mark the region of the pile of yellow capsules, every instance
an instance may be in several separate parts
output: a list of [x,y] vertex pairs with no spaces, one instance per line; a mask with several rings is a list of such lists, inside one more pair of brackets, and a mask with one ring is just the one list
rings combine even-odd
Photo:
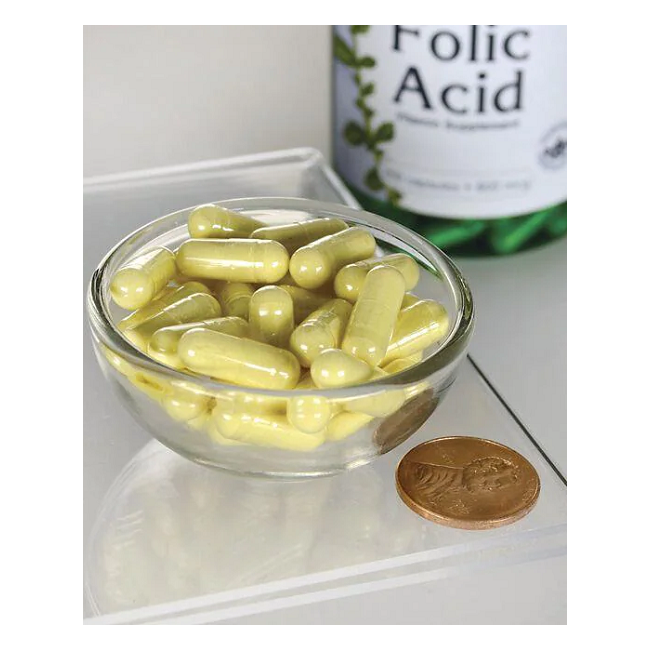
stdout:
[[[425,349],[445,337],[450,323],[443,305],[408,293],[419,281],[419,266],[406,253],[374,258],[376,243],[371,233],[332,217],[270,227],[249,216],[211,204],[196,207],[188,217],[189,238],[174,253],[163,246],[147,251],[120,268],[111,279],[110,292],[117,305],[133,312],[119,323],[119,329],[131,343],[160,363],[188,373],[188,381],[167,382],[135,368],[105,348],[107,360],[133,384],[159,402],[173,419],[205,432],[220,444],[252,444],[298,450],[311,450],[326,441],[344,439],[373,420],[392,414],[417,393],[417,389],[395,390],[333,402],[319,395],[273,398],[243,392],[240,387],[286,390],[331,389],[361,384],[405,369],[420,361]],[[234,390],[212,395],[190,381],[191,374],[201,374],[232,385]]]

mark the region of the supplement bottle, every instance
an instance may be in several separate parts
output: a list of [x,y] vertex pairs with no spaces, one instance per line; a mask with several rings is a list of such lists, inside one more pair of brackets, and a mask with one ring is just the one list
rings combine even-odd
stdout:
[[333,27],[334,159],[336,169],[365,208],[407,225],[447,251],[456,254],[508,254],[529,248],[566,234],[567,224],[566,26],[544,25],[351,25]]

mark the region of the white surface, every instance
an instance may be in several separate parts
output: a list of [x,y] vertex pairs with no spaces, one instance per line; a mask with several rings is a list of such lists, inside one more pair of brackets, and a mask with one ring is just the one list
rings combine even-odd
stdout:
[[[337,567],[388,558],[397,574],[377,572],[372,579],[352,580],[343,585],[310,584],[307,592],[277,592],[273,585],[265,598],[254,597],[245,602],[226,591],[242,581],[278,581],[297,568],[290,563],[253,566],[226,582],[202,582],[203,591],[184,592],[188,581],[165,583],[170,598],[219,592],[221,606],[198,609],[189,604],[183,614],[200,623],[242,616],[263,622],[297,621],[303,615],[306,622],[337,622],[337,616],[351,622],[439,622],[562,622],[565,615],[565,580],[563,563],[551,558],[562,552],[562,540],[551,545],[549,555],[530,564],[538,569],[516,569],[511,566],[540,557],[535,543],[539,532],[560,526],[560,539],[566,517],[565,489],[513,421],[468,364],[438,412],[413,440],[369,466],[347,474],[344,480],[360,481],[378,472],[387,496],[380,501],[402,522],[391,533],[382,526],[396,526],[397,518],[382,519],[380,527],[360,528],[357,542],[338,544]],[[522,451],[539,469],[543,486],[539,504],[527,518],[508,528],[478,534],[432,526],[401,506],[391,485],[393,467],[405,450],[421,440],[444,434],[486,435]],[[236,193],[268,192],[267,186],[280,182],[284,193],[328,198],[321,174],[316,173],[311,162],[294,163],[303,171],[243,174],[213,178],[205,165],[168,174],[131,176],[129,182],[105,184],[88,194],[85,210],[86,229],[85,272],[86,278],[106,249],[123,234],[150,218],[186,205]],[[128,416],[101,376],[86,339],[85,352],[84,530],[87,542],[91,526],[98,523],[94,538],[132,521],[124,514],[152,512],[134,487],[144,484],[123,476],[107,500],[107,488],[149,438]],[[460,261],[470,277],[479,306],[479,324],[472,352],[488,375],[508,401],[520,372],[526,370],[520,349],[503,347],[513,337],[496,325],[503,317],[495,287],[505,286],[508,299],[520,307],[505,313],[510,329],[517,330],[511,319],[520,318],[523,337],[541,365],[563,356],[562,330],[558,327],[555,337],[543,339],[546,352],[540,349],[534,326],[538,312],[535,301],[522,298],[520,292],[532,290],[525,273],[519,268],[520,283],[509,283],[511,259]],[[178,458],[151,441],[146,448],[167,461],[146,464],[146,455],[138,454],[136,477],[146,477],[155,494],[163,494],[155,487],[177,486],[174,499],[159,501],[172,507],[164,512],[168,524],[186,510],[182,497],[186,483],[176,477],[207,471]],[[406,564],[385,545],[376,546],[377,539],[392,541],[396,530],[412,533],[401,553],[444,552],[455,573],[449,575]],[[540,402],[562,403],[563,388],[549,373],[532,373],[529,379]],[[322,548],[305,546],[305,535],[298,535],[292,548],[298,555],[298,567],[324,570]],[[464,540],[477,540],[498,540],[492,564],[483,562],[486,554],[472,550],[466,563],[462,558]],[[525,400],[513,405],[529,427],[546,425],[545,410],[527,411]],[[129,547],[151,556],[142,545],[151,539],[148,527],[139,524],[128,529],[134,543]],[[531,275],[536,288],[542,276],[549,282],[540,293],[552,298],[562,294],[563,287],[547,273]],[[139,601],[131,605],[160,603],[161,592],[143,590],[140,583]],[[553,246],[538,251],[537,266],[543,270],[548,255],[560,255]],[[130,574],[119,569],[118,557],[99,555],[111,563],[113,578]],[[164,579],[166,570],[177,576],[178,566],[163,560],[156,579]],[[352,514],[350,525],[339,529],[349,536],[365,519]],[[438,604],[448,591],[452,594],[449,608]],[[560,435],[542,444],[565,446]],[[495,601],[503,602],[503,618],[497,618]],[[513,367],[510,375],[502,371],[504,357]],[[100,573],[95,573],[95,589],[104,587]],[[515,599],[509,591],[510,580],[520,595]],[[195,539],[201,540],[202,519],[193,520],[200,526]],[[495,347],[492,364],[485,354]],[[219,481],[219,474],[208,472],[211,481]],[[494,300],[498,320],[489,311]],[[105,507],[100,519],[98,510],[102,499]],[[102,542],[93,548],[114,548]],[[338,516],[336,507],[327,517]]]
[[567,363],[566,359],[567,287],[567,239],[537,249],[505,258],[461,259],[456,261],[468,279],[476,302],[477,324],[470,350],[471,355],[562,473],[567,477]]
[[566,624],[566,555],[532,561],[525,564],[484,570],[480,575],[458,575],[424,583],[305,604],[279,610],[264,611],[253,614],[233,617],[222,623],[235,625],[268,624],[305,625],[309,624],[356,625],[392,624],[424,625],[443,624],[452,625],[475,624],[493,625],[526,624],[559,625]]
[[[205,622],[227,620],[243,612],[255,612],[388,589],[455,576],[472,576],[477,585],[484,583],[483,571],[566,553],[566,489],[468,362],[464,364],[455,385],[432,417],[408,442],[368,465],[333,477],[295,482],[239,477],[195,465],[154,441],[147,444],[123,470],[104,500],[86,547],[86,588],[94,612],[107,615],[94,622]],[[407,449],[436,436],[462,434],[487,437],[519,451],[536,467],[543,489],[532,513],[512,525],[488,531],[465,531],[434,525],[404,507],[394,488],[394,468]],[[89,437],[123,437],[131,432],[114,431],[108,422],[88,432]],[[508,612],[509,623],[541,616],[528,611],[526,602]],[[410,600],[394,605],[397,616],[410,608]],[[467,600],[465,615],[474,616],[472,599]],[[390,613],[383,610],[376,618],[384,620]]]
[[330,26],[84,26],[84,176],[302,146],[314,146],[328,155],[330,146],[330,93],[331,63]]

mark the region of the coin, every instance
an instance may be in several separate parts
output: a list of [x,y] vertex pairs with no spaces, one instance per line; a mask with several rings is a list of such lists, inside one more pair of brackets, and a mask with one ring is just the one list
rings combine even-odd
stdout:
[[424,518],[451,527],[476,530],[494,528],[512,523],[523,517],[535,506],[540,490],[540,479],[534,467],[521,455],[508,447],[492,441],[473,437],[444,437],[425,442],[411,449],[401,460],[396,471],[396,486],[399,495],[409,508]]

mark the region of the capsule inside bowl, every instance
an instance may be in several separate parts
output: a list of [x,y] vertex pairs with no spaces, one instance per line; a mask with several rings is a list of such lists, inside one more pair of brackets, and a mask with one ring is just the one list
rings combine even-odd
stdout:
[[[178,274],[150,300],[125,318],[128,322],[183,283],[200,283],[220,313],[192,313],[171,323],[151,313],[122,336],[116,323],[124,314],[100,296],[91,296],[100,318],[93,325],[97,339],[109,352],[103,371],[121,375],[121,384],[139,402],[136,415],[157,438],[195,460],[237,471],[297,476],[326,473],[365,463],[378,453],[372,442],[372,433],[426,389],[450,384],[471,332],[471,298],[461,275],[441,253],[399,226],[369,214],[339,206],[294,199],[250,199],[225,202],[217,207],[254,219],[255,223],[234,219],[231,224],[256,225],[248,234],[192,236],[185,225],[191,209],[158,220],[135,246],[127,241],[109,256],[113,263],[100,269],[104,288],[122,263],[159,246],[173,252]],[[289,208],[312,219],[333,219],[325,228],[278,223],[274,216]],[[166,379],[194,381],[206,391],[205,397],[181,398],[167,386]],[[231,318],[244,319],[241,331],[211,331],[216,320]],[[342,366],[324,362],[331,353],[348,355]],[[439,305],[436,326],[422,321],[433,313],[432,303]],[[172,356],[161,357],[170,335],[176,348]],[[229,300],[228,291],[237,297],[237,317],[228,312],[236,302]],[[447,349],[447,361],[437,364],[438,349]],[[353,297],[335,288],[353,285]],[[372,291],[363,289],[368,277],[376,284]],[[265,410],[261,404],[276,400],[276,406]],[[327,262],[324,272],[317,269],[322,259]],[[138,351],[128,344],[129,338],[137,343]],[[424,383],[435,371],[437,380]],[[151,381],[152,374],[164,380]]]

